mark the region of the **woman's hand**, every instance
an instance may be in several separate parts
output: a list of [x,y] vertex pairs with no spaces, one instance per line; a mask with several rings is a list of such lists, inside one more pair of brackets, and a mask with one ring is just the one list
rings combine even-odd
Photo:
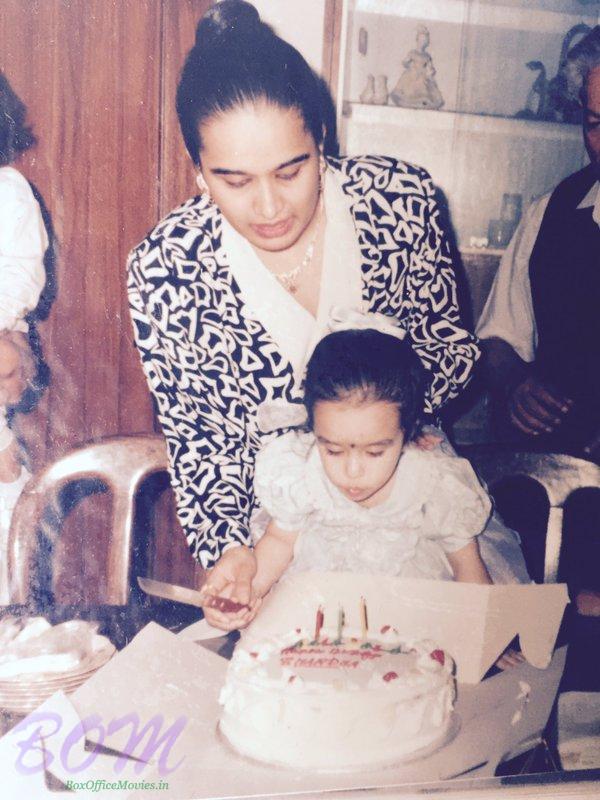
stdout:
[[[208,623],[223,630],[230,631],[247,625],[256,614],[260,601],[252,595],[252,581],[256,573],[257,565],[254,553],[250,548],[243,546],[228,549],[221,557],[213,569],[209,571],[205,582],[201,590],[202,595],[206,597],[206,603],[203,607],[204,614]],[[244,607],[235,611],[224,611],[211,605],[215,598],[219,597],[228,599]]]

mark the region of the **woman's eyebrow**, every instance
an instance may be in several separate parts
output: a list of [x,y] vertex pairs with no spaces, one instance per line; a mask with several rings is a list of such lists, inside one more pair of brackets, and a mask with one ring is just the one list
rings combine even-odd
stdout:
[[[310,153],[305,153],[278,165],[273,171],[277,171],[305,161],[310,157]],[[249,174],[241,170],[233,170],[225,168],[220,168],[210,168],[210,173],[217,175],[225,175],[246,176]]]
[[305,161],[309,159],[310,155],[309,153],[304,153],[304,154],[297,156],[294,158],[277,166],[276,171]]

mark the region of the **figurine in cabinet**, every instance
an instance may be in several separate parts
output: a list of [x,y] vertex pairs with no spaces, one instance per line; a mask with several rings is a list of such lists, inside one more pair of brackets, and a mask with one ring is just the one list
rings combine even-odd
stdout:
[[373,103],[381,105],[387,105],[389,94],[387,83],[387,75],[378,75],[375,79],[375,89]]
[[531,61],[526,64],[527,68],[538,73],[527,96],[525,107],[514,115],[518,118],[525,119],[545,119],[547,113],[548,95],[548,82],[546,73],[546,69],[543,63],[539,61]]
[[375,91],[375,77],[370,73],[367,77],[367,81],[365,87],[359,96],[360,102],[364,104],[370,104],[374,103]]
[[417,27],[416,48],[410,51],[402,63],[404,70],[397,83],[390,95],[392,102],[399,106],[414,108],[438,109],[443,106],[444,100],[435,80],[436,73],[431,55],[427,50],[430,40],[429,32],[426,26],[421,25]]

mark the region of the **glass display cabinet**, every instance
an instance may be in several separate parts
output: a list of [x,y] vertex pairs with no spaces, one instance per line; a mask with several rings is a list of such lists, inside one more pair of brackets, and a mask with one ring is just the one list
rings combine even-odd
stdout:
[[562,61],[568,49],[599,21],[600,2],[585,0],[345,0],[342,9],[339,70],[336,89],[342,151],[349,154],[382,153],[426,167],[448,202],[450,217],[468,278],[473,314],[478,317],[500,256],[528,204],[586,163],[577,101],[568,95]]

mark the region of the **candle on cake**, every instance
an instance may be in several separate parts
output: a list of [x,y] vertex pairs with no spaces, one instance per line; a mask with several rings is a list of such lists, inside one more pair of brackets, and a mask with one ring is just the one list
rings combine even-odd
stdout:
[[360,613],[361,635],[363,640],[367,640],[368,636],[368,621],[366,601],[364,597],[361,597],[360,602]]
[[324,615],[322,606],[319,606],[317,610],[316,616],[315,629],[315,637],[314,635],[315,642],[319,642],[320,635],[324,620]]
[[345,618],[343,607],[340,604],[338,611],[338,616],[337,637],[337,641],[341,643]]

